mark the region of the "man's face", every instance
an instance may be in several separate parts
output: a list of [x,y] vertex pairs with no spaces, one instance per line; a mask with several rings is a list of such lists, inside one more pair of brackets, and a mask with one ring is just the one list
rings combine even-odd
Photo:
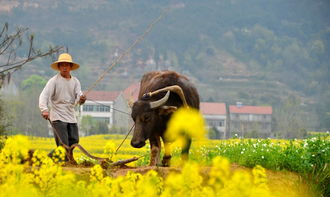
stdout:
[[60,71],[61,74],[65,76],[68,75],[70,75],[70,71],[72,70],[72,63],[64,62],[60,62],[58,65],[58,67]]

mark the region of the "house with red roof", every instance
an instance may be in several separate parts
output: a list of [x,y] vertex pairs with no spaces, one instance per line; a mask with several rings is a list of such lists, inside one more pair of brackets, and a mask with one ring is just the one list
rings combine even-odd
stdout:
[[133,83],[127,87],[127,88],[123,90],[123,95],[130,105],[134,103],[138,98],[138,96],[140,88],[140,82],[135,82],[137,83]]
[[229,125],[231,137],[236,134],[243,137],[269,137],[273,136],[272,131],[272,106],[246,106],[239,102],[235,105],[230,105],[229,108],[230,120]]
[[[215,131],[215,136],[212,136],[212,138],[218,139],[222,139],[227,137],[227,114],[226,105],[225,103],[205,102],[201,102],[200,105],[200,110],[203,115],[207,125],[209,129],[213,129],[214,133]],[[210,135],[208,136],[211,137]]]
[[[248,106],[238,102],[236,105],[231,105],[227,106],[225,103],[209,102],[200,102],[200,110],[204,117],[209,129],[214,131],[214,135],[212,138],[220,139],[229,138],[236,134],[243,137],[269,137],[273,136],[272,131],[272,106]],[[106,123],[109,129],[114,128],[116,133],[126,133],[133,123],[133,122],[130,116],[131,112],[130,106],[137,100],[140,86],[140,83],[133,83],[122,91],[90,91],[87,95],[87,99],[84,105],[80,106],[80,121],[83,116],[90,116],[95,120]]]

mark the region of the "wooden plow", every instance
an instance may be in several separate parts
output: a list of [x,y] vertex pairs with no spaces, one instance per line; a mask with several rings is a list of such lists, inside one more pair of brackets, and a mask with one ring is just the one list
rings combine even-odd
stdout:
[[[59,142],[66,150],[66,156],[68,160],[68,163],[75,164],[77,164],[73,156],[73,151],[76,147],[80,149],[86,156],[90,158],[98,161],[102,167],[102,168],[106,169],[118,166],[122,166],[126,164],[137,160],[142,157],[134,157],[129,159],[121,160],[114,162],[112,161],[108,158],[104,158],[91,155],[88,151],[79,144],[77,144],[77,143],[70,146],[64,144],[59,135],[57,130],[54,126],[52,122],[48,119],[49,122],[52,128],[54,133],[59,140]],[[121,144],[117,149],[117,151],[122,144],[121,142]],[[124,141],[126,139],[125,137]],[[131,129],[132,130],[133,126]]]

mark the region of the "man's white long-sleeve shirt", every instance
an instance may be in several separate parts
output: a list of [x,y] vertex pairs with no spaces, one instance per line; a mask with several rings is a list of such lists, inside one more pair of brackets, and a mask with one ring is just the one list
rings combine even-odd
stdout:
[[74,108],[75,104],[79,101],[81,95],[83,95],[81,90],[81,86],[79,80],[75,77],[71,76],[71,78],[67,79],[63,77],[59,73],[54,76],[49,80],[41,93],[39,97],[39,107],[42,112],[46,111],[50,112],[50,120],[52,121],[59,120],[64,122],[73,123],[77,123],[77,120],[75,116],[75,112]]

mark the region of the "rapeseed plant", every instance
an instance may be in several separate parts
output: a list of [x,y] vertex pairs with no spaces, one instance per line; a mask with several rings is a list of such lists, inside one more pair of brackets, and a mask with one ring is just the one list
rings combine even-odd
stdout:
[[[182,107],[177,110],[172,116],[168,123],[167,128],[165,132],[165,138],[168,141],[174,141],[173,145],[168,146],[172,151],[174,146],[178,145],[182,148],[182,152],[188,153],[191,143],[191,139],[195,140],[198,139],[205,139],[206,129],[204,120],[201,114],[198,110],[191,108],[186,108]],[[187,155],[182,155],[182,158],[187,158]],[[172,160],[172,164],[177,161]]]
[[[106,172],[102,169],[100,165],[95,165],[91,170],[90,176],[89,180],[79,180],[74,174],[63,171],[62,166],[47,156],[46,152],[36,150],[32,159],[34,165],[30,166],[23,162],[28,148],[24,144],[29,142],[25,139],[18,136],[18,141],[13,140],[9,140],[0,156],[0,196],[68,196],[73,197],[96,196],[100,197],[105,196],[161,196],[165,197],[170,196],[205,196],[209,197],[222,196],[272,196],[267,185],[267,178],[264,169],[260,166],[255,167],[252,174],[244,171],[235,171],[233,174],[230,170],[230,163],[228,159],[221,157],[215,157],[212,161],[212,166],[209,172],[205,172],[201,173],[201,167],[195,162],[187,162],[183,167],[180,173],[176,172],[171,173],[165,178],[159,176],[157,172],[152,170],[143,175],[135,172],[128,172],[125,176],[113,177],[105,176]],[[54,152],[58,152],[58,157],[63,154],[61,148]],[[15,148],[10,151],[7,148]],[[19,144],[16,142],[22,143],[23,147]]]
[[100,165],[96,165],[92,167],[91,170],[90,177],[91,181],[100,181],[104,178],[103,171],[102,167]]
[[6,140],[5,147],[1,150],[0,155],[0,160],[5,163],[9,163],[16,164],[22,163],[28,156],[28,151],[29,143],[30,143],[26,137],[21,135],[18,135],[11,138],[9,138]]
[[114,155],[116,150],[116,146],[115,143],[111,142],[113,141],[108,141],[105,146],[104,149],[104,154],[107,154],[109,159],[112,160],[113,155]]
[[205,138],[206,133],[206,129],[204,120],[200,112],[195,109],[191,108],[179,108],[173,115],[168,123],[168,127],[165,135],[167,139],[174,140],[181,139],[186,137],[187,136],[191,138],[197,139],[201,139]]

